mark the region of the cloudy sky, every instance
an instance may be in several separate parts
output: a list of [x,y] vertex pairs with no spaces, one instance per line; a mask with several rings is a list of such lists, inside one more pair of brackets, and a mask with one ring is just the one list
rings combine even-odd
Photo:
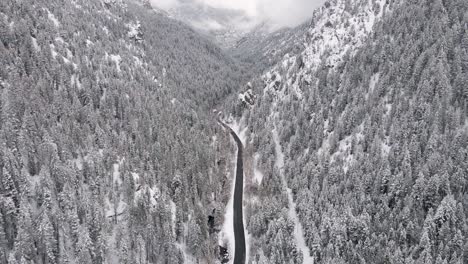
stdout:
[[177,6],[180,1],[186,2],[197,1],[212,7],[242,10],[252,17],[259,21],[268,20],[273,22],[280,26],[295,26],[307,20],[312,14],[314,9],[321,5],[326,0],[152,0],[152,3],[157,6],[164,9],[169,9]]

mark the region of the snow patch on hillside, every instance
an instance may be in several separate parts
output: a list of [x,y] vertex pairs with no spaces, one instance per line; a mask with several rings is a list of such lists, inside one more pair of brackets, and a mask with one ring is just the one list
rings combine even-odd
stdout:
[[[347,1],[339,1],[335,6],[323,10],[324,14],[323,19],[319,20],[316,26],[310,29],[309,34],[312,39],[312,43],[306,49],[304,56],[306,66],[310,68],[316,68],[322,60],[323,55],[330,54],[326,60],[326,64],[330,67],[336,67],[348,51],[352,53],[363,44],[365,40],[372,30],[375,23],[382,17],[384,10],[385,0],[377,0],[377,5],[379,5],[379,13],[375,14],[372,3],[370,2],[354,15],[350,14],[346,9]],[[347,24],[342,22],[347,20]]]
[[389,155],[391,148],[392,147],[385,142],[382,142],[381,148],[382,150],[382,156],[384,156],[385,157]]
[[229,125],[237,135],[241,141],[244,146],[245,146],[247,138],[248,127],[244,125],[244,118],[243,118],[239,121],[235,120],[230,123]]
[[55,46],[54,44],[49,44],[51,51],[52,56],[55,60],[58,54],[56,51]]
[[[235,178],[235,172],[237,156],[237,150],[231,161],[232,166],[234,170],[231,170],[230,174],[232,178],[230,194],[228,202],[226,206],[224,217],[223,226],[222,224],[221,230],[218,241],[218,244],[226,247],[230,256],[234,256],[235,246],[234,228],[233,223],[233,214],[234,216],[233,207],[234,200]],[[232,263],[233,259],[229,262]]]
[[122,59],[120,55],[111,54],[109,57],[111,61],[113,61],[116,65],[117,71],[119,72],[121,71],[120,66],[120,62],[121,64]]
[[120,200],[120,196],[118,202],[112,202],[108,199],[106,199],[106,217],[111,218],[119,219],[120,216],[124,213],[127,208],[127,204],[124,202]]
[[33,37],[31,37],[32,43],[33,46],[35,51],[39,51],[41,50],[37,42],[37,39]]
[[188,221],[187,222],[183,223],[183,234],[181,237],[182,240],[183,241],[174,243],[175,246],[182,252],[183,260],[184,260],[183,263],[190,264],[196,264],[198,263],[195,257],[188,251],[186,243],[185,238],[188,237],[188,224],[187,224],[191,219],[192,216],[189,213],[188,217]]
[[243,214],[244,218],[243,220],[244,222],[244,231],[245,235],[246,251],[246,262],[244,263],[249,263],[250,249],[250,245],[251,237],[252,237],[251,235],[245,227],[247,222],[246,221],[245,214]]
[[385,0],[376,0],[375,4],[370,1],[360,4],[357,12],[351,12],[346,8],[350,1],[338,0],[336,4],[330,7],[323,7],[318,13],[312,27],[309,28],[304,39],[288,41],[304,47],[304,51],[293,54],[286,53],[280,62],[279,62],[262,76],[265,86],[264,92],[272,91],[278,94],[277,98],[280,99],[284,98],[286,88],[299,99],[303,98],[301,88],[305,86],[304,83],[310,84],[312,73],[317,70],[319,66],[324,65],[333,70],[337,70],[342,63],[345,55],[354,56],[356,52],[365,42],[368,37],[372,32],[374,26],[382,17],[385,10],[389,11],[389,8]]
[[252,106],[254,105],[256,100],[256,96],[253,93],[252,89],[248,89],[247,91],[239,94],[238,97],[241,102],[242,103],[246,105]]
[[174,244],[182,253],[183,259],[183,263],[190,264],[194,264],[198,263],[194,257],[189,253],[186,245],[181,243],[174,243]]
[[308,264],[314,264],[314,259],[310,255],[310,250],[307,246],[304,237],[302,226],[298,218],[296,211],[296,203],[294,202],[291,188],[289,188],[283,172],[284,164],[284,154],[281,147],[278,134],[276,127],[273,131],[273,138],[275,145],[275,152],[276,156],[275,165],[279,171],[283,187],[286,191],[288,198],[288,215],[290,219],[294,222],[294,229],[293,234],[295,239],[296,245],[303,254],[303,263]]
[[47,8],[48,15],[48,19],[52,21],[55,27],[59,27],[60,26],[60,22],[59,21],[55,16],[53,13],[51,13]]
[[370,94],[372,94],[375,89],[376,86],[380,78],[380,73],[375,73],[371,78],[369,84],[369,88],[367,93],[365,97],[366,101],[368,99]]
[[141,29],[141,25],[140,21],[137,20],[137,21],[130,23],[126,24],[127,28],[128,28],[128,32],[127,34],[128,38],[139,42],[143,40],[143,34]]
[[254,170],[253,181],[257,183],[259,186],[262,183],[264,176],[262,172],[260,171],[258,167],[258,163],[260,156],[261,155],[257,154],[254,157]]
[[120,168],[122,165],[125,159],[123,158],[117,163],[113,164],[113,174],[112,172],[113,178],[113,182],[119,185],[119,187],[122,183],[122,181],[120,177]]
[[170,201],[171,215],[172,228],[172,232],[174,236],[175,238],[176,236],[176,216],[177,210],[176,205],[173,200]]

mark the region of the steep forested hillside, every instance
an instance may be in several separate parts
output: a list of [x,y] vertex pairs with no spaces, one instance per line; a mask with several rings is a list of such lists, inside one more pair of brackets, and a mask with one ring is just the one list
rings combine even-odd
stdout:
[[241,68],[218,48],[189,28],[135,2],[72,0],[68,1],[30,0],[0,1],[0,110],[0,263],[187,263],[189,259],[199,259],[201,263],[214,263],[218,240],[208,224],[208,215],[215,215],[218,223],[226,200],[226,164],[214,160],[222,158],[220,150],[225,146],[214,138],[216,124],[209,115],[212,107],[244,81],[246,69]]
[[190,28],[151,8],[148,1],[122,0],[5,0],[0,5],[0,263],[219,263],[219,245],[225,247],[226,226],[221,227],[232,184],[234,148],[227,133],[222,133],[212,111],[215,107],[230,115],[225,121],[234,128],[244,142],[244,211],[248,263],[401,263],[460,264],[468,262],[468,2],[463,0],[330,0],[312,14],[312,19],[297,28],[279,31],[270,35],[255,30],[228,52],[252,66],[241,64]]
[[[294,219],[299,218],[308,250],[317,263],[468,263],[468,191],[468,2],[461,0],[365,1],[332,0],[318,11],[313,19],[300,51],[289,52],[274,66],[263,75],[253,80],[253,91],[257,98],[255,105],[245,108],[245,103],[236,102],[232,111],[238,114],[244,127],[249,127],[247,152],[253,161],[254,172],[248,177],[247,228],[250,234],[250,260],[260,263],[302,263],[304,249],[299,246]],[[288,201],[289,188],[294,202]],[[295,207],[292,213],[287,208]]]
[[302,25],[295,28],[283,28],[273,32],[270,31],[266,22],[261,24],[254,28],[247,34],[237,41],[235,45],[229,49],[229,53],[233,56],[241,60],[254,64],[261,71],[276,64],[285,54],[299,52],[304,48],[303,44],[306,37],[307,31],[310,27],[310,20]]

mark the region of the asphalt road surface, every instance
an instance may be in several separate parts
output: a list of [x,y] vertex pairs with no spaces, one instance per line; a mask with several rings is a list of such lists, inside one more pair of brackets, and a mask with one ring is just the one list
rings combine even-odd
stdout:
[[243,180],[244,176],[243,169],[243,145],[241,141],[237,135],[230,127],[223,123],[224,122],[219,121],[223,127],[229,130],[232,136],[237,144],[238,148],[236,170],[236,175],[234,195],[234,200],[233,207],[234,211],[233,216],[234,233],[235,239],[235,247],[234,264],[245,264],[246,260],[246,249],[244,229],[243,216]]

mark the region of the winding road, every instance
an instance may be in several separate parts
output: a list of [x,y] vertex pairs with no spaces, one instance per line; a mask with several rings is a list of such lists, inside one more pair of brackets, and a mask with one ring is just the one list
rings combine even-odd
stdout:
[[242,142],[233,129],[232,129],[220,120],[218,120],[221,125],[228,130],[234,139],[237,144],[238,150],[237,156],[236,175],[234,194],[233,210],[233,220],[235,243],[235,247],[234,264],[245,264],[246,260],[246,247],[244,230],[243,215],[243,180],[244,176],[243,169],[243,146]]

